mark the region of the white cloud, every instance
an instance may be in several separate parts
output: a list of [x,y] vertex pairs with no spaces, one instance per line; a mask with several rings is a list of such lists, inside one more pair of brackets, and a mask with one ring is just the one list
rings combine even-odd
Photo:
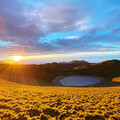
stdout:
[[30,12],[25,12],[26,18],[27,16],[28,23],[33,22],[38,25],[39,28],[44,28],[45,25],[46,31],[47,33],[62,32],[68,32],[79,29],[83,29],[85,25],[88,21],[88,14],[86,9],[82,7],[79,3],[79,6],[73,4],[77,2],[71,3],[70,1],[66,1],[66,2],[62,0],[63,1],[55,1],[45,2],[42,4],[38,5],[35,9]]
[[64,38],[71,39],[76,39],[80,37],[78,36],[68,36],[70,37],[66,37]]

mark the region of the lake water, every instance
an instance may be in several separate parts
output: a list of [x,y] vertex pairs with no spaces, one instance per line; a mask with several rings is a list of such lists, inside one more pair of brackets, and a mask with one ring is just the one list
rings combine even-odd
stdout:
[[98,78],[94,77],[80,76],[73,76],[71,77],[65,77],[65,78],[60,80],[61,84],[65,86],[83,86],[96,84],[100,82],[101,80]]

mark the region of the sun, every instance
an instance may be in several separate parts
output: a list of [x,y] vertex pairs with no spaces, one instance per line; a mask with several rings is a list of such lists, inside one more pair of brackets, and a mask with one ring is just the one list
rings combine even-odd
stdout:
[[16,62],[22,60],[24,58],[21,56],[12,56],[12,58],[11,59]]

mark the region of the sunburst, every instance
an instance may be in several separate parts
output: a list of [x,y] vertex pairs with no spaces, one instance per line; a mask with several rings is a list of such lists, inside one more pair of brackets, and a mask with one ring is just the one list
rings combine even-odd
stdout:
[[12,56],[11,59],[16,62],[22,60],[24,58],[21,56]]

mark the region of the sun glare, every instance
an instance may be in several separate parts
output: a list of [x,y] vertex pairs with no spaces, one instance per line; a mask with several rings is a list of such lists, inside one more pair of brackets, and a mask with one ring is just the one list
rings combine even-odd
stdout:
[[17,62],[18,61],[22,60],[24,58],[21,56],[14,56],[13,55],[12,60]]

